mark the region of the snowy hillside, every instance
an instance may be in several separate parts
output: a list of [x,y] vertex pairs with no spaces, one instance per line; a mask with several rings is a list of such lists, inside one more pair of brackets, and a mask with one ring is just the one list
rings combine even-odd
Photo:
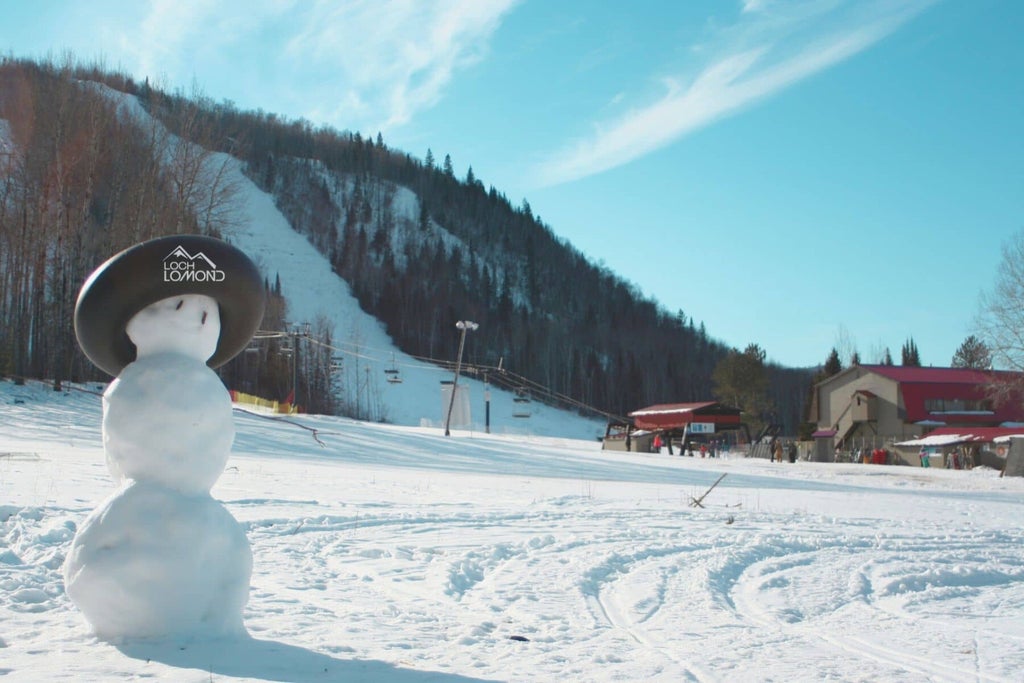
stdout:
[[[333,338],[341,350],[350,352],[368,374],[386,406],[387,421],[401,425],[442,424],[444,413],[440,382],[452,379],[452,373],[414,359],[396,349],[380,323],[362,310],[345,282],[333,273],[327,260],[305,238],[294,231],[275,206],[271,196],[255,187],[242,172],[238,160],[221,154],[243,196],[241,226],[230,238],[270,275],[279,274],[288,304],[289,317],[295,322],[312,322],[322,315],[333,323]],[[500,433],[511,432],[593,439],[604,433],[604,423],[532,403],[529,418],[514,417],[518,409],[512,393],[491,386],[491,431]],[[459,381],[469,387],[473,423],[476,429],[484,429],[484,386],[480,380],[462,377]],[[385,369],[399,369],[402,383],[391,383],[386,380]],[[458,339],[458,330],[452,328],[452,340]],[[471,333],[466,344],[472,344]]]
[[[241,162],[228,154],[216,153],[206,158],[207,174],[226,186],[234,186],[238,195],[237,225],[227,238],[253,259],[271,283],[279,276],[287,306],[289,322],[295,325],[313,324],[322,317],[330,322],[332,339],[350,384],[361,386],[367,400],[378,400],[383,407],[381,418],[387,422],[406,426],[443,425],[448,405],[442,400],[441,381],[450,381],[454,373],[415,359],[397,349],[379,321],[361,309],[348,284],[333,272],[329,262],[305,237],[294,231],[269,194],[261,190],[243,173]],[[605,423],[532,402],[527,407],[515,401],[514,393],[494,387],[472,377],[461,377],[459,381],[469,391],[470,425],[475,430],[485,430],[485,395],[490,397],[490,430],[495,433],[520,433],[594,439],[604,434]],[[133,118],[146,128],[157,127],[166,135],[161,124],[150,117],[134,97],[92,82],[90,86],[117,102],[122,114]],[[415,195],[399,188],[393,200],[407,220],[414,214]],[[386,370],[397,370],[402,383],[389,382]],[[458,329],[451,329],[453,354],[457,345]],[[467,348],[474,342],[469,334]]]
[[[272,419],[235,411],[237,437],[227,468],[212,492],[243,525],[255,558],[244,622],[250,638],[209,642],[104,642],[96,639],[64,592],[61,569],[73,536],[87,514],[116,489],[104,465],[99,397],[82,386],[61,394],[38,382],[21,387],[0,380],[0,678],[6,681],[158,680],[163,681],[331,681],[391,683],[494,681],[1017,681],[1024,664],[1024,481],[979,468],[973,471],[674,457],[601,452],[597,441],[459,431],[446,440],[438,429],[374,424],[317,416]],[[698,508],[690,504],[723,474],[727,475]]]

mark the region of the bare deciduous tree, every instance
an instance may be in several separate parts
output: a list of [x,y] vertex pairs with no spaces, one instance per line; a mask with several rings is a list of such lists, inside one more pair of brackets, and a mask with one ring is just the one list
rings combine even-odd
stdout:
[[[1002,259],[998,267],[994,287],[989,291],[983,292],[980,299],[980,310],[974,323],[979,336],[990,352],[993,367],[1000,370],[1009,370],[1019,373],[1024,372],[1024,230],[1021,230],[1004,243],[1002,249]],[[1002,375],[992,386],[994,398],[1004,400],[1013,395],[1020,395],[1024,388],[1024,376]]]

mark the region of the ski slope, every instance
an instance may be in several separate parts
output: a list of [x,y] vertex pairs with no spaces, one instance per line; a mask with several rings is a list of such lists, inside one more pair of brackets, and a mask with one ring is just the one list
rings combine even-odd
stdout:
[[[362,310],[348,283],[333,272],[329,260],[304,237],[295,231],[277,207],[273,196],[257,187],[245,174],[242,162],[227,153],[196,151],[190,155],[202,159],[204,166],[194,201],[200,205],[210,200],[206,193],[216,187],[230,187],[233,191],[231,227],[227,228],[225,238],[252,259],[269,283],[280,281],[287,308],[288,329],[265,332],[289,332],[309,326],[315,336],[318,321],[324,321],[330,331],[332,355],[340,360],[342,367],[335,377],[347,401],[374,406],[374,420],[409,426],[444,424],[448,407],[442,392],[442,383],[453,380],[453,372],[399,350],[379,320]],[[513,392],[464,374],[458,380],[468,399],[467,425],[479,430],[488,428],[486,413],[489,404],[490,432],[596,439],[604,434],[605,422],[568,413],[535,401],[523,406]],[[166,156],[171,159],[176,145],[192,145],[169,133],[159,121],[149,116],[136,97],[92,81],[86,84],[117,104],[120,115],[159,132],[158,138],[167,140]],[[413,221],[419,212],[416,196],[406,188],[395,187],[394,215]],[[451,327],[451,356],[437,360],[454,363],[460,332]],[[458,239],[436,224],[432,226],[445,241],[456,243]],[[465,360],[474,356],[473,333],[467,335]],[[397,370],[401,383],[388,382],[387,370]],[[272,400],[283,400],[285,396],[266,396]],[[0,126],[0,144],[5,129]]]

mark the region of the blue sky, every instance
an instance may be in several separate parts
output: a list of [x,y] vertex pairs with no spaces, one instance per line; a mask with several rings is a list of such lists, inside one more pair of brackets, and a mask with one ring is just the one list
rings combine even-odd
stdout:
[[898,361],[902,344],[912,336],[925,364],[944,366],[973,327],[980,292],[991,289],[1004,243],[1024,227],[1024,3],[1014,0],[636,0],[627,6],[599,0],[304,1],[296,0],[130,0],[5,2],[0,30],[0,51],[20,57],[94,60],[171,89],[374,136],[381,131],[387,144],[423,159],[428,147],[439,161],[448,153],[460,178],[468,170],[518,204],[524,199],[555,233],[668,308],[704,323],[710,335],[740,349],[755,341],[776,361],[788,365],[817,365],[835,345],[872,363],[887,347]]

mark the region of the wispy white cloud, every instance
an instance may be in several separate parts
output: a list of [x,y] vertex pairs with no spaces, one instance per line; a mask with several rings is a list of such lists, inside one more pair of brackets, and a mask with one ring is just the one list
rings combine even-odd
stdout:
[[655,101],[634,108],[614,120],[596,123],[591,133],[555,153],[536,170],[541,185],[549,186],[576,180],[618,167],[670,144],[684,136],[777,93],[791,85],[850,58],[885,38],[928,6],[934,0],[856,0],[850,4],[835,0],[793,3],[746,0],[737,23],[723,27],[716,21],[718,47],[708,48],[715,40],[705,41],[694,54],[712,54],[694,72],[663,78],[662,95]]
[[260,81],[260,72],[277,76],[278,95],[270,94],[263,106],[302,109],[297,115],[349,129],[384,130],[407,123],[416,113],[437,103],[458,73],[486,56],[490,39],[507,13],[522,0],[442,0],[434,3],[417,0],[301,0],[249,0],[241,11],[238,4],[215,0],[150,0],[144,16],[135,26],[121,30],[120,47],[139,74],[162,75],[179,83],[192,79],[199,64],[208,69],[212,63],[235,72],[238,80]]
[[[170,81],[169,85],[181,86],[198,75],[201,66],[208,68],[232,63],[232,54],[242,46],[258,41],[263,27],[274,25],[294,4],[296,0],[248,0],[242,12],[237,4],[211,0],[150,0],[113,20],[101,23],[103,38],[114,43],[118,54],[124,59],[135,74]],[[234,64],[235,68],[241,70],[254,66],[250,63]]]
[[741,13],[757,12],[763,10],[770,0],[742,0],[741,5]]
[[321,96],[317,113],[320,118],[335,121],[354,116],[364,122],[376,118],[376,128],[387,129],[407,123],[416,113],[437,103],[457,72],[478,62],[487,52],[489,40],[503,18],[519,0],[453,0],[446,2],[421,2],[417,0],[392,0],[388,2],[364,0],[339,4],[325,0],[317,3],[308,15],[304,30],[289,42],[286,53],[293,59],[332,73],[324,87],[336,93],[335,97]]
[[133,61],[136,72],[153,77],[165,76],[176,73],[180,66],[180,48],[197,26],[202,26],[211,8],[210,2],[187,3],[170,0],[151,0],[148,11],[137,26],[126,27],[118,37],[119,48]]

